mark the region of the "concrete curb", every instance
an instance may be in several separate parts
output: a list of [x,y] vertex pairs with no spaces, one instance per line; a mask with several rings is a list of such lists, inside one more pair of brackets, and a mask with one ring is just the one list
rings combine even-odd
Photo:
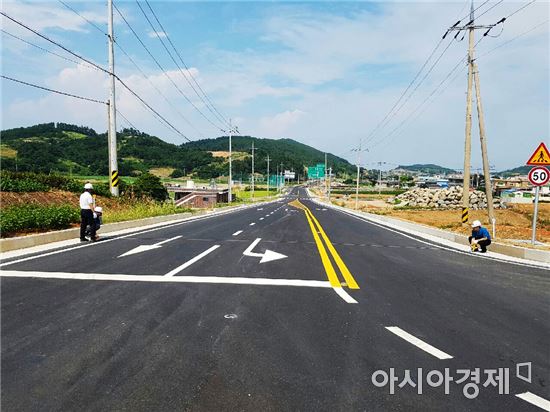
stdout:
[[[468,246],[467,236],[439,229],[386,216],[378,215],[365,212],[352,210],[339,206],[333,204],[314,196],[310,193],[311,198],[318,203],[352,214],[363,217],[373,222],[388,226],[388,224],[398,229],[402,229],[408,232],[414,232],[420,235],[423,234],[465,246]],[[491,252],[512,257],[546,264],[550,264],[550,252],[546,251],[526,248],[494,242],[490,247]]]
[[[196,213],[185,212],[181,213],[120,222],[106,224],[102,225],[100,232],[102,234],[116,232],[127,229],[138,228],[163,223],[177,222],[178,221],[195,217],[202,217],[206,215],[210,215],[214,216],[221,213],[226,213],[230,211],[235,211],[263,204],[268,202],[259,202],[251,204],[231,206],[209,210],[199,211]],[[0,239],[0,253],[33,247],[51,243],[79,238],[79,228],[68,229],[55,231],[11,238]],[[270,201],[276,201],[276,198]]]

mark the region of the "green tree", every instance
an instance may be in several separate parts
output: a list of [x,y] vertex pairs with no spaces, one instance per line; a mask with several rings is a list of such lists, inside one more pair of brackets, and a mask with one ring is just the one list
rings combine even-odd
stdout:
[[165,201],[168,197],[168,193],[166,189],[162,184],[160,178],[156,176],[149,173],[144,173],[136,178],[133,186],[134,194],[138,196],[146,196],[158,201]]

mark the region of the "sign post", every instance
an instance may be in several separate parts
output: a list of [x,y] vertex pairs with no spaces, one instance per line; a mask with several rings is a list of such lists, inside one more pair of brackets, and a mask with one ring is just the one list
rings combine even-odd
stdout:
[[[536,229],[538,213],[538,205],[539,199],[540,187],[546,184],[550,179],[550,171],[544,167],[539,166],[531,169],[528,175],[529,181],[536,187],[535,192],[534,209],[532,227],[532,231],[531,244],[535,246],[536,240]],[[531,157],[528,163],[533,161],[534,156],[539,156],[538,159],[548,159],[549,157],[546,148],[542,142],[539,147]]]

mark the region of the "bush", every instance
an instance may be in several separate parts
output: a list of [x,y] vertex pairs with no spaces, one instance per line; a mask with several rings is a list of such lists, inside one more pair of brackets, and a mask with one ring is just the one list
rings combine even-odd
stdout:
[[24,205],[22,206],[15,206],[0,210],[0,234],[4,236],[25,230],[40,229],[50,230],[51,229],[62,229],[70,227],[71,223],[80,222],[80,213],[79,209],[72,206],[65,205],[61,206],[46,206]]
[[148,197],[154,200],[161,201],[165,201],[168,197],[168,193],[166,189],[163,185],[159,177],[156,176],[149,173],[144,173],[135,179],[133,186],[134,195],[138,197]]
[[176,178],[183,177],[185,175],[183,171],[184,170],[178,169],[174,169],[170,175],[171,178]]

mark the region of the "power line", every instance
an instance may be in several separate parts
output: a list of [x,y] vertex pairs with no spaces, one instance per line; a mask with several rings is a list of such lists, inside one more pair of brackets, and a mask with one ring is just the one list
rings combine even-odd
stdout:
[[59,47],[74,56],[97,68],[106,74],[113,75],[116,80],[133,95],[152,112],[156,115],[174,131],[187,140],[191,140],[176,128],[167,120],[154,109],[140,96],[123,81],[118,75],[114,74],[88,59],[74,52],[57,42],[51,39],[21,22],[11,17],[2,11],[0,11],[0,14],[7,18],[13,22],[28,30],[47,41]]
[[134,126],[122,112],[117,108],[116,111],[126,122],[131,127],[136,130],[140,130],[138,128]]
[[439,47],[443,41],[442,38],[432,51],[420,69],[416,74],[407,87],[395,103],[390,110],[385,116],[369,134],[366,139],[368,141],[371,136],[380,128],[385,121],[390,115],[400,102],[413,84],[419,76]]
[[[191,124],[187,118],[178,110],[175,107],[166,97],[154,84],[149,78],[137,64],[134,60],[114,38],[113,41],[119,49],[131,62],[142,75],[161,96],[178,115],[192,128],[202,137],[205,138],[203,134]],[[81,14],[76,10],[61,0],[57,0],[62,4],[70,10],[76,14],[99,31],[106,36],[109,35],[94,23]]]
[[[147,21],[152,29],[154,33],[161,43],[163,47],[188,83],[199,97],[201,97],[195,89],[193,85],[185,75],[183,71],[169,50],[157,31],[149,18],[138,1],[136,0],[136,3]],[[201,116],[216,128],[222,129],[224,128],[217,125],[200,110],[181,90],[179,91],[183,94],[185,98]],[[206,106],[212,113],[212,111],[207,103]]]
[[507,19],[519,12],[526,8],[527,7],[535,2],[537,0],[533,0],[528,3],[524,5],[504,18],[505,19]]
[[[437,65],[441,59],[453,43],[453,40],[451,39],[448,44],[438,57],[433,63],[425,74],[405,100],[390,117],[385,124],[387,125],[401,110],[414,94],[422,84]],[[372,134],[370,140],[372,142]],[[441,44],[441,40],[440,42],[439,44]],[[369,141],[369,139],[366,140]]]
[[496,50],[506,45],[523,36],[528,34],[533,31],[546,24],[549,22],[549,18],[526,31],[500,44],[486,52],[477,57],[477,59],[484,57]]
[[[500,0],[482,13],[480,15],[476,16],[476,19],[478,19],[500,4],[505,0]],[[467,24],[471,24],[473,22],[471,22]]]
[[389,133],[385,136],[374,143],[372,147],[379,145],[383,141],[393,135],[409,121],[428,101],[443,85],[455,72],[460,66],[464,62],[465,58],[461,58],[458,62],[445,77],[436,87],[416,108],[397,126]]
[[3,78],[15,82],[32,87],[47,91],[66,96],[78,99],[92,102],[102,104],[106,104],[108,103],[95,99],[81,96],[49,88],[20,80],[3,75],[0,75]]
[[45,52],[53,55],[62,59],[73,63],[79,65],[81,65],[98,70],[96,67],[77,61],[49,50],[42,47],[17,36],[3,29],[0,29],[1,32],[26,44],[41,50]]
[[108,36],[108,34],[101,28],[96,24],[84,16],[75,9],[63,1],[62,0],[58,0],[61,4],[76,14],[101,33],[106,36]]
[[175,112],[200,136],[205,139],[205,136],[186,118],[176,107],[166,96],[153,82],[137,64],[135,61],[116,40],[115,43],[119,49],[129,60],[140,73],[150,84],[156,91]]
[[[153,55],[147,46],[146,46],[137,33],[129,23],[118,7],[113,2],[113,6],[135,37],[148,54],[153,60],[159,68],[163,74],[172,84],[178,91],[190,104],[194,105],[173,80],[162,66],[158,61]],[[220,128],[214,124],[213,124],[216,129]],[[211,123],[209,119],[207,119]]]
[[[165,35],[168,41],[179,58],[181,62],[187,71],[187,72],[197,87],[202,93],[214,111],[220,116],[217,117],[223,121],[221,122],[228,124],[228,122],[215,106],[209,97],[197,81],[184,61],[181,55],[173,43],[164,27],[158,18],[156,14],[152,8],[148,0],[145,0],[146,4]],[[193,88],[195,92],[197,91]]]

